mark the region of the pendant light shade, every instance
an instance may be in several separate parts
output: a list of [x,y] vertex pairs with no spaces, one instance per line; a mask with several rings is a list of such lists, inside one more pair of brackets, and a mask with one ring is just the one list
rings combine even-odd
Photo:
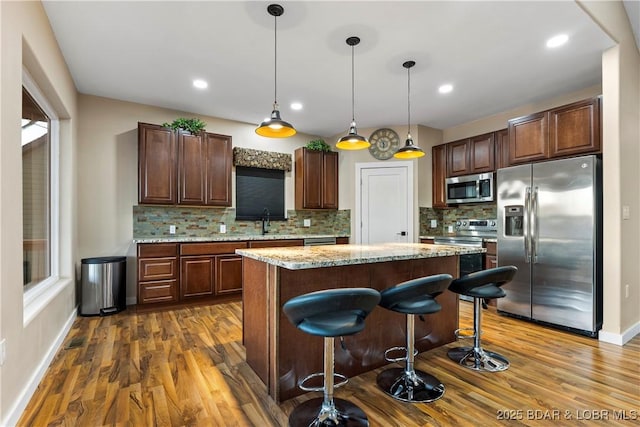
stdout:
[[415,65],[415,61],[407,61],[402,64],[407,69],[408,77],[408,117],[407,134],[407,138],[403,147],[399,149],[394,155],[395,158],[402,159],[410,159],[419,158],[425,156],[425,152],[414,144],[413,140],[410,134],[410,69]]
[[366,138],[358,134],[355,119],[355,100],[354,77],[354,46],[358,45],[360,41],[359,37],[353,36],[346,39],[347,45],[351,46],[352,66],[352,74],[351,78],[352,82],[352,120],[349,129],[348,134],[338,140],[336,144],[336,148],[344,150],[355,150],[366,149],[371,145]]
[[255,131],[259,135],[266,137],[277,138],[283,138],[292,136],[297,133],[294,127],[289,123],[281,119],[277,101],[277,17],[282,15],[284,12],[284,8],[280,5],[276,4],[272,4],[267,7],[268,13],[274,17],[274,97],[273,110],[269,118],[265,119]]

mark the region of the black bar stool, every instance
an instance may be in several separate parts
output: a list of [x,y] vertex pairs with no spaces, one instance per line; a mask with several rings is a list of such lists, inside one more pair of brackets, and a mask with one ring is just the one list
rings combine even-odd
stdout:
[[[386,393],[396,399],[406,402],[430,402],[438,399],[443,396],[445,389],[444,385],[435,377],[422,371],[414,369],[414,359],[417,352],[415,348],[415,315],[421,315],[435,313],[441,310],[441,306],[434,298],[439,295],[447,288],[452,281],[452,276],[448,274],[440,274],[406,281],[382,291],[379,305],[389,310],[406,314],[406,347],[392,347],[385,352],[385,359],[391,362],[406,361],[405,368],[391,368],[380,373],[377,378],[377,384]],[[389,354],[394,351],[406,351],[406,356],[390,359]]]
[[506,370],[509,366],[509,362],[503,355],[485,350],[481,347],[481,315],[482,311],[481,304],[483,299],[502,298],[507,294],[500,288],[512,280],[517,271],[516,266],[504,266],[471,273],[453,281],[449,287],[450,291],[463,295],[473,297],[474,309],[474,322],[473,335],[467,336],[474,339],[474,347],[460,347],[449,350],[448,355],[451,359],[468,368],[479,371],[487,371],[494,372]]
[[[369,426],[368,418],[359,407],[343,399],[333,399],[334,389],[347,383],[347,379],[344,375],[334,374],[334,337],[353,335],[364,329],[365,319],[380,301],[380,292],[369,288],[343,288],[318,291],[292,298],[284,304],[283,311],[292,324],[308,334],[324,337],[324,372],[312,374],[299,381],[299,387],[306,391],[323,391],[323,398],[311,399],[297,406],[289,416],[289,426],[335,426],[339,425],[358,426]],[[308,387],[303,384],[311,377],[324,376],[324,387]],[[334,375],[340,378],[341,382],[334,385]]]

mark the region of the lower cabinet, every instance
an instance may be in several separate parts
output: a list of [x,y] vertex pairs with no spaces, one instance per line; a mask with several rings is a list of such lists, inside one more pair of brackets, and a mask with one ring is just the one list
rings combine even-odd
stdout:
[[186,256],[181,258],[180,280],[181,284],[180,289],[180,298],[184,299],[192,297],[214,296],[215,269],[216,265],[214,256]]
[[176,302],[178,299],[178,245],[171,243],[162,243],[160,244],[139,244],[137,249],[138,271],[138,291],[137,300],[139,304]]
[[497,250],[495,242],[485,242],[485,247],[487,251],[485,255],[485,259],[484,268],[488,269],[497,267]]

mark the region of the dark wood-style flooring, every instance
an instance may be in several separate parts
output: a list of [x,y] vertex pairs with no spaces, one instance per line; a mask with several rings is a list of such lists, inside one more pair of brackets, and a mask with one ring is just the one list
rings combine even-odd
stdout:
[[[278,405],[267,396],[265,387],[245,362],[242,343],[241,302],[138,314],[134,309],[104,318],[78,318],[22,416],[19,426],[286,426],[288,415],[297,404],[320,393],[309,393]],[[478,373],[459,366],[447,358],[446,351],[457,343],[419,354],[415,366],[436,376],[446,385],[446,393],[442,399],[428,404],[405,404],[389,398],[376,387],[375,378],[380,369],[352,378],[346,386],[336,390],[336,396],[354,402],[364,410],[373,426],[472,426],[517,425],[623,426],[640,425],[640,335],[622,347],[499,315],[491,307],[483,316],[483,346],[506,356],[512,362],[509,370],[498,373]],[[461,326],[472,326],[472,304],[460,302]]]

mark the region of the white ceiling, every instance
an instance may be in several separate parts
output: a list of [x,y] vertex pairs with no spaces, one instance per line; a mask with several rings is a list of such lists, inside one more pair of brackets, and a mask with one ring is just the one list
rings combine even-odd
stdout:
[[[442,129],[593,85],[601,82],[601,52],[614,44],[573,1],[504,2],[410,1],[285,1],[285,12],[278,20],[278,100],[283,119],[292,123],[300,132],[328,137],[347,131],[351,116],[351,49],[344,41],[355,34],[363,40],[355,49],[355,115],[359,128],[402,125],[407,123],[407,73],[401,64],[408,59],[417,61],[411,72],[411,123]],[[256,124],[271,113],[274,90],[274,18],[265,11],[269,2],[222,1],[196,2],[144,1],[140,2],[44,1],[45,9],[79,92]],[[554,51],[545,48],[545,39],[562,32],[570,36],[568,44]],[[193,78],[207,79],[210,87],[203,91],[191,87]],[[448,82],[456,87],[449,95],[438,94],[437,87]],[[292,101],[303,102],[303,111],[293,111],[289,106]]]

